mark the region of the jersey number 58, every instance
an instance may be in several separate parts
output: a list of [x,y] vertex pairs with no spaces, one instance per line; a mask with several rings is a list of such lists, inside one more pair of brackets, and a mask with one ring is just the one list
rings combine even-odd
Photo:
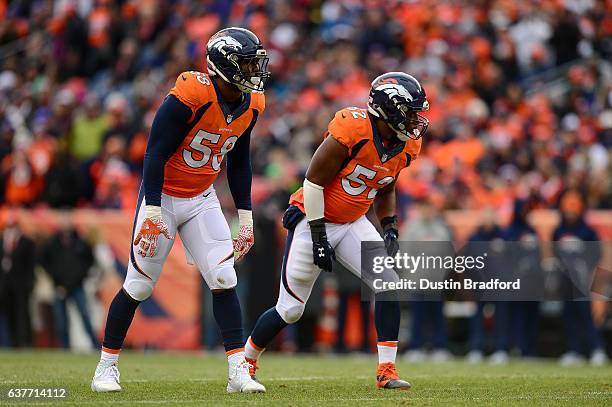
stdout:
[[219,171],[224,157],[227,152],[231,151],[235,144],[238,138],[237,136],[231,136],[225,140],[218,153],[214,154],[212,149],[202,142],[207,141],[209,145],[215,146],[219,143],[221,135],[207,132],[201,129],[196,134],[189,145],[193,149],[203,154],[201,159],[196,159],[191,151],[187,149],[183,149],[183,159],[188,166],[194,168],[200,168],[206,165],[210,161],[212,169],[215,171]]

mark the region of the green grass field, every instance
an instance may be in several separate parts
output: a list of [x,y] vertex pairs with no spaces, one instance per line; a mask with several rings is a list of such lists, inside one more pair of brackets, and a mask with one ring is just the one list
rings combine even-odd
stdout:
[[402,362],[398,364],[399,373],[414,385],[410,391],[389,391],[377,390],[374,385],[374,372],[376,365],[375,357],[285,356],[269,354],[263,356],[258,377],[267,387],[267,394],[225,394],[227,368],[224,356],[196,353],[123,353],[120,364],[123,392],[110,394],[95,394],[90,391],[89,383],[98,358],[98,354],[78,354],[42,351],[4,352],[0,354],[0,387],[4,393],[0,400],[0,405],[16,405],[21,403],[7,400],[6,393],[10,387],[32,388],[64,387],[69,391],[68,399],[61,401],[36,400],[22,403],[28,405],[130,405],[135,404],[214,405],[354,406],[489,405],[591,405],[612,406],[612,366],[601,368],[561,368],[556,363],[539,361],[513,362],[506,366],[470,365],[460,361],[441,364],[427,363],[412,365]]

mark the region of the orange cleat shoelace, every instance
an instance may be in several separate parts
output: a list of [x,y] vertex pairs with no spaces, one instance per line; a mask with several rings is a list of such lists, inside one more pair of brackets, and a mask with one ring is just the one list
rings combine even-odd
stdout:
[[258,368],[256,359],[245,358],[248,364],[249,363],[250,365],[249,372],[252,378],[253,377],[254,379],[256,372],[256,371]]
[[376,384],[379,389],[387,389],[406,390],[411,388],[411,384],[401,379],[398,374],[394,363],[389,362],[385,363],[379,364],[377,371],[377,380]]
[[398,380],[399,376],[396,370],[396,367],[394,363],[389,362],[385,363],[379,364],[377,371],[377,381],[381,382],[391,380]]

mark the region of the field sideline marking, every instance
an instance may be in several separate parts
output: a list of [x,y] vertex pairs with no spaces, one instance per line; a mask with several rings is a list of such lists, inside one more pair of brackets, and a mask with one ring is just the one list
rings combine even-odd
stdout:
[[[137,383],[166,382],[180,382],[203,383],[219,381],[224,379],[223,377],[215,379],[211,378],[189,379],[165,379],[165,378],[153,380],[147,379],[133,379],[123,380],[122,383]],[[329,380],[337,380],[346,379],[346,377],[340,376],[309,376],[297,377],[294,376],[290,377],[286,377],[266,378],[265,381],[306,381]],[[5,381],[0,381],[0,384],[31,383],[35,381],[23,381],[7,380]],[[352,376],[351,379],[368,379],[373,377],[371,376],[364,376]],[[42,381],[36,383],[48,383],[52,381]]]

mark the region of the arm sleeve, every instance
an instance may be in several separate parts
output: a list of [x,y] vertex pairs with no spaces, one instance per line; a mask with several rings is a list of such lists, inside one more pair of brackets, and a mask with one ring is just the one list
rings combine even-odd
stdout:
[[238,140],[234,148],[228,153],[227,170],[227,174],[228,184],[237,209],[252,210],[251,199],[252,169],[250,157],[250,140],[251,132],[256,122],[258,114],[255,109],[252,122],[245,132]]
[[143,181],[145,196],[145,201],[147,205],[161,206],[161,195],[164,178],[164,171],[165,163],[169,158],[177,149],[187,134],[188,124],[192,114],[191,109],[183,104],[174,95],[169,95],[165,99],[156,113],[151,129],[143,164]]

